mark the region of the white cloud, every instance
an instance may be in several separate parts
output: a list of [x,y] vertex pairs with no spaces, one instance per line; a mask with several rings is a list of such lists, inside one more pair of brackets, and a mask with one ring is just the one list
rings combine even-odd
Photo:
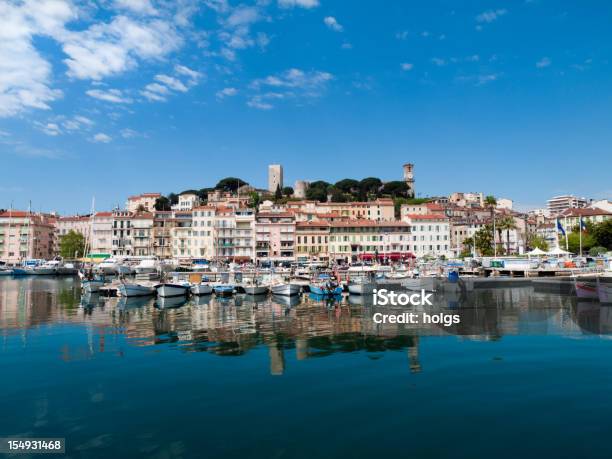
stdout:
[[406,30],[402,30],[404,31],[397,31],[395,35],[396,39],[401,40],[405,40],[408,38],[409,32]]
[[168,21],[157,19],[137,21],[125,16],[116,16],[110,23],[96,23],[84,31],[74,32],[67,32],[63,40],[63,51],[69,56],[64,61],[68,68],[68,75],[80,79],[88,79],[99,80],[105,77],[122,73],[136,67],[139,59],[146,60],[160,59],[181,46],[182,40],[173,25]]
[[114,0],[114,4],[117,8],[131,11],[131,12],[139,14],[152,15],[157,15],[158,11],[154,8],[149,0]]
[[97,133],[92,137],[92,141],[94,142],[101,143],[108,143],[113,140],[112,139],[111,137],[104,133]]
[[227,87],[216,92],[216,97],[219,99],[224,99],[222,98],[228,97],[235,96],[238,92],[236,88],[231,87]]
[[413,69],[414,65],[411,63],[401,63],[400,65],[401,69],[405,71],[409,71]]
[[132,103],[132,99],[123,95],[122,91],[118,89],[109,89],[107,90],[97,89],[86,90],[86,94],[94,98],[108,102],[117,103]]
[[[165,101],[172,93],[172,91],[187,92],[192,86],[196,85],[201,77],[201,73],[182,65],[175,65],[175,76],[171,76],[163,74],[159,74],[154,77],[155,81],[146,85],[140,93],[149,101]],[[182,80],[177,77],[187,77]]]
[[507,9],[497,9],[495,10],[489,10],[482,13],[476,16],[476,21],[482,23],[491,23],[497,20],[498,18],[507,14]]
[[337,32],[342,32],[343,30],[343,26],[337,22],[336,18],[331,16],[327,16],[323,20],[326,26],[330,29]]
[[176,91],[185,92],[188,90],[187,86],[181,81],[176,78],[167,75],[159,74],[155,76],[155,80],[159,81],[159,82],[163,83],[170,88]]
[[143,137],[144,135],[132,129],[126,128],[125,128],[120,131],[120,133],[123,138],[128,139],[139,137]]
[[61,134],[62,134],[62,132],[58,124],[56,123],[35,123],[36,125],[41,131],[50,136],[57,136]]
[[353,47],[354,46],[350,43],[346,42],[341,45],[342,50],[343,49],[352,49]]
[[431,61],[432,63],[437,66],[442,66],[446,65],[446,61],[444,59],[435,57],[431,59]]
[[319,6],[319,0],[278,0],[279,7],[284,8],[288,8],[299,7],[309,9],[314,8]]
[[225,24],[230,27],[237,27],[251,24],[259,21],[261,17],[259,11],[256,7],[248,6],[240,6],[235,8],[226,20]]
[[273,107],[271,100],[290,99],[299,99],[299,100],[316,98],[321,96],[325,90],[329,82],[333,79],[333,75],[327,72],[317,71],[305,71],[293,68],[281,73],[255,80],[251,83],[250,88],[259,92],[250,98],[247,104],[252,107],[263,109],[269,109]]
[[544,57],[541,59],[535,64],[537,68],[544,68],[550,66],[552,62],[550,58],[546,57]]
[[30,108],[49,109],[49,103],[61,97],[63,92],[51,88],[51,66],[35,49],[32,42],[34,35],[52,35],[62,28],[67,21],[74,17],[75,13],[69,4],[47,0],[28,0],[18,3],[0,2],[0,15],[2,22],[0,29],[0,117],[10,117]]

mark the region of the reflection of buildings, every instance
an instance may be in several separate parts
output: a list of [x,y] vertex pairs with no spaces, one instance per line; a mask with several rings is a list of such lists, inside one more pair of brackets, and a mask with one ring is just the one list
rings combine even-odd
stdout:
[[0,280],[0,328],[3,334],[20,335],[26,347],[30,330],[48,324],[75,325],[84,338],[65,342],[59,334],[57,355],[66,360],[85,359],[102,352],[120,355],[142,346],[172,345],[184,352],[206,352],[219,356],[243,356],[256,347],[266,346],[271,374],[283,375],[287,368],[303,360],[345,353],[361,352],[371,355],[388,351],[402,351],[411,372],[421,372],[420,337],[457,335],[463,339],[497,340],[506,335],[569,335],[579,337],[585,334],[612,334],[612,308],[602,308],[596,303],[577,302],[573,297],[533,292],[532,288],[499,289],[475,291],[460,299],[437,295],[432,312],[439,311],[460,315],[461,323],[449,327],[427,324],[375,324],[371,316],[378,311],[365,299],[326,304],[305,295],[299,305],[280,304],[271,298],[253,300],[243,296],[227,299],[208,297],[193,299],[185,306],[172,309],[159,309],[153,300],[129,300],[113,298],[81,297],[77,279],[55,279],[38,277]]

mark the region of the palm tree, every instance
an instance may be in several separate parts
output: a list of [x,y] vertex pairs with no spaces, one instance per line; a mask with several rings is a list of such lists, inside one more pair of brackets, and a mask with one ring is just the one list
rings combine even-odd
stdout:
[[494,252],[494,256],[498,255],[497,254],[497,245],[495,239],[495,227],[496,229],[495,220],[495,213],[494,211],[497,204],[496,198],[492,195],[486,196],[484,201],[485,207],[489,207],[491,214],[491,218],[493,226],[492,227],[492,233]]
[[509,216],[504,216],[498,225],[500,232],[500,241],[501,239],[501,231],[506,230],[507,254],[511,253],[510,252],[510,231],[517,228],[513,217]]

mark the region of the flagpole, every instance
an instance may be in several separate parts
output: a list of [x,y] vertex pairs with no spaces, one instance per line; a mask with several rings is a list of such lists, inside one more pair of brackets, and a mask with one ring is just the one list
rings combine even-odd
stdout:
[[580,253],[580,257],[582,257],[582,218],[580,215],[579,220],[579,244],[580,250],[579,248]]

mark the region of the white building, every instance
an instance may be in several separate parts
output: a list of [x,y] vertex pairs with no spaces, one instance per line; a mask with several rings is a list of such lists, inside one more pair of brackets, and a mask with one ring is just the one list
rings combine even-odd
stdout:
[[558,196],[552,198],[547,201],[547,207],[550,215],[555,216],[559,214],[565,210],[573,208],[582,208],[587,206],[588,202],[586,198],[582,198],[571,195],[564,195]]
[[441,215],[431,214],[425,215],[409,214],[403,217],[403,220],[410,225],[410,229],[412,241],[410,247],[414,254],[420,257],[425,256],[429,256],[440,257],[438,256],[452,257],[453,253],[451,249],[450,230],[450,222],[448,217]]
[[273,165],[269,165],[268,170],[268,191],[272,193],[276,192],[277,188],[283,188],[283,169],[281,165],[277,164]]
[[196,207],[200,205],[200,199],[198,195],[194,193],[183,193],[178,196],[178,203],[171,206],[171,210],[182,212],[189,211]]
[[497,201],[496,208],[499,209],[503,209],[512,210],[513,208],[513,200],[506,198],[498,198]]
[[117,210],[113,212],[112,229],[112,255],[119,256],[141,256],[152,255],[153,251],[153,214],[146,212],[133,212]]
[[113,212],[98,212],[93,216],[91,235],[91,242],[90,253],[111,255],[113,252]]

